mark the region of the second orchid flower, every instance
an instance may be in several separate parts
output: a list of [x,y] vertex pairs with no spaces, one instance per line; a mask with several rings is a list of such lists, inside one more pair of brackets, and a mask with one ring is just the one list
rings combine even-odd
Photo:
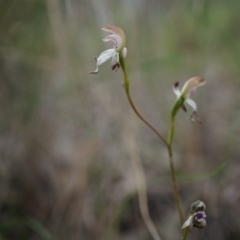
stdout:
[[[193,108],[193,112],[191,116],[191,120],[194,122],[202,123],[197,114],[197,104],[191,99],[190,98],[199,86],[201,86],[205,84],[206,82],[204,78],[197,76],[195,77],[193,77],[186,82],[180,92],[179,87],[178,89],[179,84],[180,83],[176,82],[173,87],[173,90],[177,97],[177,99],[182,98],[185,100],[183,101],[187,103]],[[186,109],[183,102],[182,108],[186,111]]]

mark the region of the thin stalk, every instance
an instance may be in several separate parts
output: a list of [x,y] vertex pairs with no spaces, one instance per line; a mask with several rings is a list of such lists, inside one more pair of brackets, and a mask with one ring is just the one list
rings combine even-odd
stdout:
[[130,92],[130,84],[127,72],[126,70],[125,61],[122,55],[120,53],[120,64],[122,68],[124,75],[124,88],[130,105],[135,113],[139,118],[139,119],[147,125],[162,141],[164,143],[168,150],[169,157],[169,161],[171,173],[171,177],[174,191],[175,199],[178,212],[181,225],[182,225],[184,221],[180,198],[177,185],[175,170],[174,166],[172,150],[172,146],[171,146],[173,138],[174,132],[174,122],[176,113],[179,108],[180,108],[182,99],[180,99],[181,101],[177,101],[174,106],[172,110],[171,117],[170,132],[169,130],[168,140],[165,139],[148,121],[147,122],[139,112],[135,106],[132,100]]
[[168,146],[169,164],[170,164],[171,176],[174,192],[176,204],[178,211],[179,219],[182,226],[184,222],[183,212],[182,209],[181,202],[178,189],[177,183],[175,170],[173,158],[172,147],[172,143],[174,135],[175,125],[175,116],[177,112],[181,105],[181,104],[178,100],[174,105],[171,113],[170,126],[170,128],[168,136],[168,142],[167,140]]
[[171,173],[171,177],[174,191],[175,200],[178,212],[179,218],[181,225],[182,226],[184,222],[183,211],[182,212],[181,202],[178,189],[176,177],[174,163],[173,158],[172,149],[171,145],[168,145],[169,162],[170,166]]
[[149,128],[163,141],[166,146],[167,146],[167,142],[162,136],[150,123],[146,121],[138,111],[135,106],[131,98],[130,94],[127,94],[127,97],[130,104],[132,108],[135,113]]
[[186,228],[183,233],[183,237],[182,240],[187,240],[187,235],[188,237],[189,231],[191,229],[187,228]]
[[120,53],[120,62],[124,75],[124,88],[130,105],[135,113],[139,118],[139,119],[147,125],[162,141],[166,146],[166,147],[168,146],[167,142],[159,132],[140,114],[133,102],[131,97],[130,90],[130,84],[128,76],[126,69],[125,63],[124,59]]

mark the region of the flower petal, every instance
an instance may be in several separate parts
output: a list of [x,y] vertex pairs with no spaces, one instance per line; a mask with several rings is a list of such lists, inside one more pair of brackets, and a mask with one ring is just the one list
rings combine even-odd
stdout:
[[118,71],[116,70],[118,70],[120,66],[119,59],[119,53],[115,52],[115,53],[112,57],[111,64],[112,70]]
[[204,85],[206,82],[204,78],[197,76],[195,77],[193,77],[186,82],[183,87],[181,92],[183,96],[188,98],[189,97],[195,92],[198,87]]
[[117,51],[121,51],[123,45],[122,42],[123,42],[121,38],[121,37],[116,34],[111,34],[113,35],[110,35],[103,39],[104,43],[105,42],[111,41],[113,44],[113,48]]
[[97,74],[99,71],[99,66],[111,58],[116,52],[114,49],[109,49],[101,53],[97,59],[96,60],[97,64],[96,62],[96,70],[92,72],[89,73],[93,74]]
[[192,115],[191,116],[191,121],[194,122],[201,124],[202,124],[202,122],[199,117],[196,111],[193,111]]
[[194,216],[194,220],[198,222],[201,222],[207,217],[205,212],[203,211],[199,211],[195,213]]
[[177,97],[178,99],[180,97],[181,93],[178,87],[179,86],[179,82],[175,82],[177,83],[174,83],[173,87],[173,91]]
[[192,107],[194,111],[197,111],[197,105],[192,99],[188,98],[185,100],[191,107]]
[[126,39],[124,31],[120,28],[112,25],[109,25],[107,26],[103,28],[101,28],[105,31],[113,33],[113,34],[110,35],[103,39],[103,41],[112,41],[113,43],[114,48],[119,52],[122,51],[122,50],[125,46]]
[[121,53],[122,53],[123,57],[126,58],[127,54],[127,49],[128,48],[124,47]]
[[108,60],[112,57],[113,57],[113,55],[117,52],[113,49],[109,49],[101,53],[99,57],[97,58],[97,62],[98,66],[99,66]]
[[182,227],[182,231],[183,230],[188,227],[191,229],[189,230],[191,230],[193,222],[193,216],[189,216],[188,218],[184,223]]
[[194,111],[193,112],[191,116],[191,120],[192,122],[196,122],[202,124],[202,122],[198,116],[197,111],[197,105],[192,99],[188,98],[185,100],[191,107],[192,107]]

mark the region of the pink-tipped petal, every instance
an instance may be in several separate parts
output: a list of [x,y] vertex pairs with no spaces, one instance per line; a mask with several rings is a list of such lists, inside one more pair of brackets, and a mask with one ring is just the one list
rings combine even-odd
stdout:
[[189,97],[195,92],[198,87],[204,85],[206,83],[205,79],[199,76],[195,76],[197,77],[193,77],[186,82],[183,87],[181,92],[184,97]]
[[118,35],[125,39],[125,35],[124,31],[120,28],[116,26],[112,25],[108,25],[104,27],[101,29],[107,32],[110,32]]
[[115,48],[118,52],[119,51],[122,45],[122,40],[118,35],[114,34],[113,34],[111,35],[110,35],[103,39],[104,43],[105,42],[111,41],[113,44],[114,50]]
[[102,40],[105,41],[109,41],[113,42],[113,45],[115,49],[119,52],[123,51],[121,50],[125,47],[126,37],[125,39],[125,34],[121,28],[111,25],[109,25],[107,26],[103,28],[101,28],[105,31],[113,33]]

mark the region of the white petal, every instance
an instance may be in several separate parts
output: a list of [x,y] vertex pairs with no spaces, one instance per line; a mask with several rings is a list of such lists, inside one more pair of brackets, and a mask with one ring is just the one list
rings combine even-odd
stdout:
[[99,66],[108,60],[113,57],[113,55],[117,52],[113,49],[109,49],[101,53],[97,59],[96,60],[96,70],[92,72],[91,73],[91,74],[95,74],[99,72]]
[[181,93],[178,87],[179,83],[177,81],[173,86],[173,91],[177,97],[178,99],[180,97]]
[[112,56],[111,65],[111,66],[116,65],[114,64],[119,63],[119,53],[118,52],[114,52],[116,53]]
[[97,68],[93,71],[89,73],[91,74],[97,74],[99,71],[98,65]]
[[99,66],[111,58],[112,58],[116,51],[113,49],[109,49],[105,51],[100,54],[100,55],[97,59],[97,65]]
[[197,111],[197,105],[196,104],[192,99],[188,98],[185,100],[194,110],[195,111]]
[[112,70],[118,71],[116,70],[118,70],[120,66],[119,59],[119,54],[117,51],[113,56],[111,62],[111,66]]
[[192,225],[193,220],[193,216],[189,216],[188,218],[184,223],[182,227],[182,231],[183,230],[188,227],[190,227],[190,230]]

